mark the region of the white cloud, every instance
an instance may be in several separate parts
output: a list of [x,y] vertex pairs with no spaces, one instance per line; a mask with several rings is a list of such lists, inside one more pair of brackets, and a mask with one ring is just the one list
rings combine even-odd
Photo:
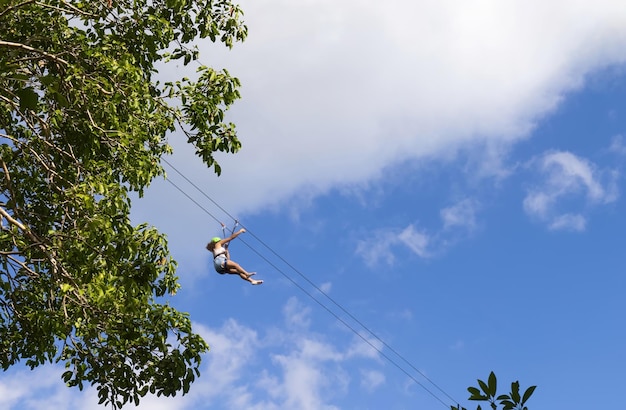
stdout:
[[[379,362],[379,352],[383,347],[382,343],[375,339],[365,337],[367,342],[355,335],[352,342],[346,349],[340,350],[318,335],[310,335],[303,338],[299,335],[295,340],[296,348],[287,354],[277,354],[272,357],[280,366],[282,370],[282,376],[274,380],[275,387],[274,392],[275,397],[281,399],[283,408],[316,409],[330,409],[336,407],[324,402],[323,398],[345,392],[351,382],[351,378],[342,364],[357,358],[374,359]],[[384,381],[384,374],[371,370],[369,380],[363,381],[372,390]]]
[[10,379],[6,380],[2,380],[0,383],[0,407],[5,408],[11,408],[21,397],[25,395],[28,389],[26,384],[17,379],[22,375],[18,373],[17,375]]
[[35,370],[14,368],[0,376],[0,408],[10,410],[45,410],[53,408],[60,410],[71,410],[75,409],[88,410],[102,409],[97,404],[98,400],[95,389],[87,386],[82,393],[76,388],[67,388],[60,377],[65,370],[63,366],[49,364],[33,369]]
[[193,175],[207,191],[219,193],[221,203],[235,214],[278,203],[304,192],[311,196],[347,184],[364,182],[380,176],[380,170],[401,160],[445,155],[460,148],[481,145],[498,173],[498,156],[509,144],[527,135],[541,118],[552,111],[568,92],[582,87],[586,75],[611,64],[623,63],[626,43],[626,17],[620,0],[600,0],[595,2],[547,1],[448,0],[413,2],[402,0],[380,2],[313,0],[302,2],[245,0],[241,2],[250,31],[247,41],[228,52],[203,45],[202,63],[226,67],[243,81],[242,98],[232,110],[230,118],[237,123],[245,147],[236,157],[220,156],[224,176],[212,179],[197,161],[189,161],[189,150],[175,159],[187,175]]
[[[266,374],[265,383],[272,386],[270,392],[279,408],[318,409],[335,409],[336,407],[328,402],[328,397],[343,393],[347,390],[351,381],[348,373],[342,365],[355,358],[378,359],[378,354],[371,346],[365,347],[366,343],[360,338],[355,336],[352,342],[344,349],[332,344],[322,335],[310,332],[305,329],[301,329],[296,333],[284,334],[284,341],[293,347],[272,355],[272,359],[280,368],[280,374],[271,375]],[[292,308],[284,310],[286,323],[291,323],[300,316],[293,307],[301,306],[296,298],[291,298],[288,303]],[[371,341],[371,345],[381,348],[380,342]]]
[[323,293],[329,294],[332,288],[332,282],[324,282],[326,283],[322,283],[319,287]]
[[552,230],[563,230],[576,231],[580,232],[585,230],[586,226],[586,219],[582,215],[576,214],[563,214],[555,217],[550,224],[549,227]]
[[455,227],[465,228],[471,230],[475,228],[477,224],[476,217],[476,213],[478,209],[478,205],[477,201],[470,199],[464,199],[451,206],[445,208],[440,211],[440,214],[443,221],[443,230]]
[[416,230],[416,228],[412,225],[410,225],[402,231],[398,237],[401,242],[405,245],[412,251],[419,256],[423,258],[428,257],[429,253],[427,249],[430,243],[430,239],[428,235],[423,231]]
[[382,262],[390,266],[394,263],[395,257],[392,249],[398,241],[398,233],[391,230],[379,230],[370,234],[369,234],[367,238],[357,241],[356,254],[362,257],[367,266],[373,267]]
[[196,330],[205,340],[210,341],[211,350],[208,356],[208,367],[202,371],[209,376],[207,382],[202,383],[202,394],[203,402],[219,396],[226,396],[229,401],[236,398],[238,393],[231,388],[234,384],[244,388],[240,380],[247,366],[255,354],[260,344],[256,332],[252,329],[240,324],[233,319],[229,319],[220,329],[212,329],[196,324]]
[[374,370],[361,370],[361,386],[367,390],[372,391],[384,384],[386,379],[384,373]]
[[283,401],[285,408],[311,409],[312,410],[325,408],[326,409],[336,408],[337,407],[325,403],[322,392],[332,387],[338,383],[344,383],[339,372],[327,372],[323,371],[323,363],[328,360],[328,356],[320,357],[310,357],[302,356],[296,351],[289,355],[277,355],[273,358],[282,367],[283,376],[280,380],[279,398]]
[[600,170],[595,164],[570,152],[547,152],[537,159],[531,162],[531,166],[539,172],[541,180],[538,185],[529,190],[523,202],[524,209],[530,215],[548,223],[549,228],[553,230],[561,230],[584,231],[587,221],[583,214],[564,212],[560,209],[566,206],[561,204],[569,200],[575,200],[581,196],[586,199],[585,203],[589,206],[595,206],[612,202],[616,200],[618,195],[616,184],[617,174],[611,170]]
[[389,266],[394,264],[396,256],[395,248],[399,245],[403,245],[417,255],[423,258],[431,256],[428,248],[430,244],[430,236],[424,231],[419,230],[411,224],[401,230],[393,228],[390,229],[378,230],[368,235],[368,237],[357,242],[356,250],[356,254],[362,257],[366,265],[372,268],[382,263]]
[[594,176],[594,165],[588,161],[577,156],[569,152],[555,152],[543,156],[542,167],[544,172],[549,175],[548,185],[557,190],[557,195],[569,193],[578,190],[579,187],[586,188],[587,195],[590,200],[596,201],[611,200],[602,186]]
[[311,308],[304,306],[299,302],[297,298],[291,296],[283,308],[283,315],[285,316],[285,320],[287,324],[292,326],[307,327],[310,325],[310,318]]
[[355,336],[351,345],[346,352],[346,357],[351,358],[359,357],[380,360],[380,352],[383,352],[384,345],[382,341],[373,336],[365,334],[360,334],[360,336]]
[[523,202],[523,206],[527,213],[538,216],[542,218],[546,218],[548,216],[548,212],[554,202],[556,198],[552,195],[542,192],[529,192],[525,198]]
[[381,264],[391,266],[395,263],[398,244],[402,246],[421,258],[430,258],[443,252],[458,240],[465,233],[473,231],[477,226],[477,214],[480,208],[479,202],[473,199],[466,198],[440,210],[440,215],[442,223],[442,227],[431,232],[422,228],[417,228],[415,224],[410,224],[402,229],[390,228],[369,233],[366,238],[357,241],[356,252],[364,261],[367,266],[373,268]]
[[624,140],[623,135],[619,134],[617,135],[616,135],[612,138],[610,148],[609,147],[610,152],[612,152],[622,156],[626,156],[626,145],[624,144]]
[[[266,337],[258,337],[258,332],[231,319],[218,329],[195,324],[196,329],[210,342],[211,351],[205,358],[201,378],[194,384],[187,399],[181,402],[185,404],[185,409],[197,408],[199,404],[208,408],[251,409],[268,410],[288,408],[309,409],[335,409],[331,398],[346,395],[352,380],[347,369],[351,361],[357,359],[372,360],[369,364],[380,364],[378,355],[364,349],[362,340],[356,337],[344,346],[331,342],[329,336],[309,330],[308,311],[298,299],[290,297],[283,309],[285,327],[272,329]],[[254,359],[261,357],[270,357],[275,366]]]

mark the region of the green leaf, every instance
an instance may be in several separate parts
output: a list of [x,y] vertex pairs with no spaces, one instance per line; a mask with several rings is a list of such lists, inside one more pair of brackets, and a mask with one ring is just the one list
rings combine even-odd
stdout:
[[512,402],[514,401],[506,400],[504,400],[499,403],[504,406],[505,409],[511,409],[515,407],[516,403]]
[[520,401],[519,386],[519,382],[518,381],[511,383],[511,394],[510,396],[512,400],[516,403],[519,403]]
[[66,293],[72,290],[73,289],[71,285],[64,283],[60,286],[62,292],[65,293]]
[[20,101],[20,108],[22,111],[27,110],[37,110],[38,102],[38,95],[32,88],[28,87],[20,89],[15,92],[18,97],[19,97]]
[[490,391],[489,387],[484,381],[480,380],[478,380],[478,383],[480,387],[485,394],[485,395],[490,396]]
[[520,404],[523,405],[524,405],[534,392],[536,388],[536,386],[531,386],[524,392],[522,400]]
[[493,371],[489,374],[488,381],[488,387],[489,391],[488,393],[490,397],[494,397],[496,396],[497,388],[497,380],[495,375]]
[[67,382],[72,378],[73,372],[71,371],[67,371],[62,374],[62,378],[65,383],[69,383]]
[[467,390],[471,393],[469,394],[476,395],[480,395],[480,390],[475,387],[468,387]]
[[483,395],[482,395],[480,390],[474,387],[468,387],[467,389],[470,393],[471,395],[469,399],[470,400],[479,401],[483,401],[487,399],[487,396]]

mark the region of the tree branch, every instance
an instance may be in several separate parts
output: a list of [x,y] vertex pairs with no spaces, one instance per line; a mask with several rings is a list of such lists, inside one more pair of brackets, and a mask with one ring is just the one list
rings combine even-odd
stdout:
[[3,46],[11,48],[15,48],[37,53],[42,55],[49,59],[50,59],[64,65],[69,65],[69,62],[61,58],[47,52],[33,48],[24,44],[11,42],[0,40],[0,46]]
[[44,3],[37,1],[36,4],[44,8],[50,8],[59,11],[63,13],[72,14],[72,12],[76,14],[93,18],[98,16],[95,14],[86,12],[74,6],[66,1],[62,1],[60,2],[69,9],[63,9],[63,8]]
[[35,3],[35,0],[27,0],[25,2],[8,7],[0,12],[0,18],[5,14],[10,12],[15,9],[17,9],[26,5],[33,3]]
[[7,255],[7,258],[18,265],[24,270],[31,276],[34,277],[38,277],[39,275],[38,273],[29,267],[26,263],[26,262],[21,261],[11,255]]
[[0,215],[1,215],[10,223],[16,226],[25,232],[28,232],[28,228],[23,224],[20,222],[16,220],[2,207],[0,207]]

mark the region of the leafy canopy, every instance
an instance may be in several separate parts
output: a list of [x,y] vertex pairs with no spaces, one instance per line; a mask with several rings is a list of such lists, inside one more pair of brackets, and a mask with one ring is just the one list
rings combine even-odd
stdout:
[[142,192],[155,177],[165,174],[159,159],[172,151],[166,138],[177,129],[194,145],[198,155],[219,175],[220,169],[213,156],[216,151],[235,152],[241,147],[233,124],[224,122],[224,112],[239,96],[239,81],[226,71],[200,66],[195,81],[184,78],[162,84],[155,80],[156,64],[187,64],[199,58],[193,41],[203,37],[230,47],[247,36],[240,8],[227,0],[0,0],[0,231],[0,365],[5,370],[21,360],[32,368],[48,362],[64,362],[66,369],[62,379],[70,386],[96,385],[101,402],[117,408],[129,402],[137,403],[148,392],[169,396],[188,391],[198,372],[202,354],[209,349],[205,341],[192,331],[189,316],[171,307],[165,299],[179,287],[165,237],[149,225],[131,225],[129,191]]

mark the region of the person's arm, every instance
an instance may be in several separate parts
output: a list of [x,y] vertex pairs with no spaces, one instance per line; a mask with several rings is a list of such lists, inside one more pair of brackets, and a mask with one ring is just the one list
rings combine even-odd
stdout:
[[242,233],[244,233],[247,231],[243,228],[238,231],[234,233],[229,237],[221,240],[216,244],[220,244],[218,245],[223,246],[229,242],[234,239]]

